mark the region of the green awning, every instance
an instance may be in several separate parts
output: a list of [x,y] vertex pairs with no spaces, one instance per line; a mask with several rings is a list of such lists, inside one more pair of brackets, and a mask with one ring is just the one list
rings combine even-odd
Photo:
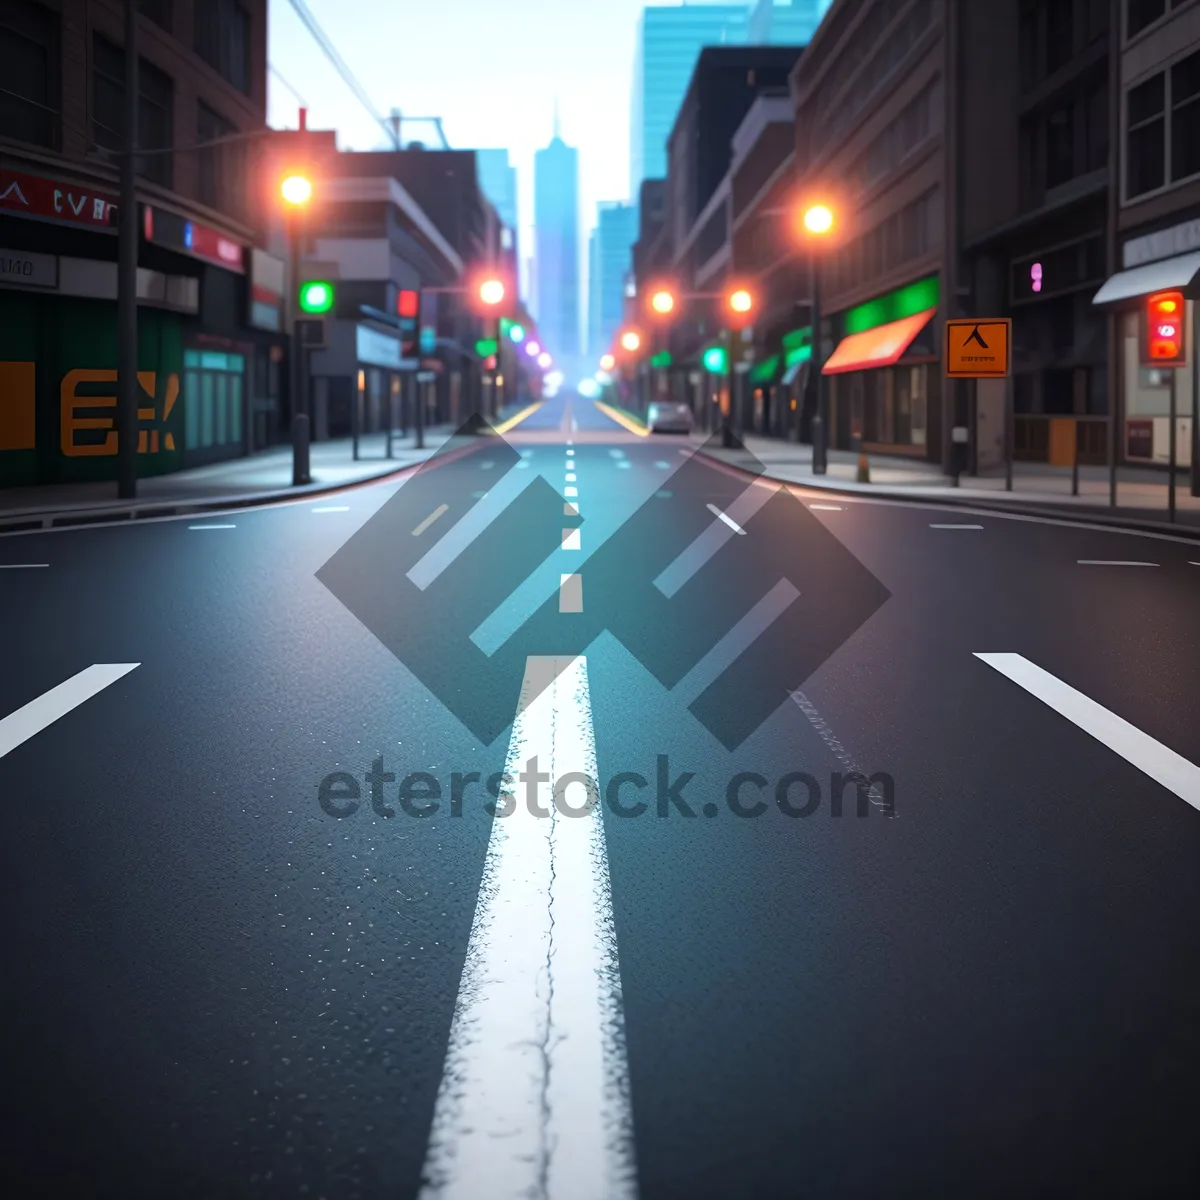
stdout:
[[778,372],[780,363],[780,355],[774,355],[756,364],[752,369],[750,375],[751,382],[757,384],[769,384],[773,382]]
[[856,334],[939,307],[939,278],[935,275],[905,286],[849,310],[845,314],[843,322],[843,335]]
[[649,365],[653,368],[667,368],[671,366],[672,358],[669,351],[663,351],[651,357]]

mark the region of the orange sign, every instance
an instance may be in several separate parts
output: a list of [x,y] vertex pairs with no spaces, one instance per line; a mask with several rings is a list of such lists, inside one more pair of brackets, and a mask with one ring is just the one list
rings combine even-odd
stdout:
[[949,319],[945,324],[943,361],[945,374],[948,378],[1005,378],[1011,373],[1011,319],[1005,318],[986,319]]

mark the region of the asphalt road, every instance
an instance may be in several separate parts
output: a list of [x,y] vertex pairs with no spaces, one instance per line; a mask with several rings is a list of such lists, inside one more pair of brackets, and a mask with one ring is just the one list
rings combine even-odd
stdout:
[[[7,1091],[0,1162],[8,1193],[27,1197],[587,1197],[1186,1196],[1200,1192],[1200,544],[1030,519],[750,485],[676,439],[637,436],[580,399],[550,401],[504,438],[441,457],[402,481],[215,517],[0,537],[0,835],[6,980],[0,1022]],[[484,788],[520,751],[545,745],[556,764],[595,759],[603,802],[584,822],[489,816]],[[413,816],[390,780],[375,807],[366,775],[427,773],[438,783],[438,810]],[[124,664],[50,721],[38,698],[96,664]],[[834,773],[877,776],[870,795],[830,797]],[[537,1152],[490,1170],[503,1131]],[[415,815],[430,803],[430,780],[408,797]]]

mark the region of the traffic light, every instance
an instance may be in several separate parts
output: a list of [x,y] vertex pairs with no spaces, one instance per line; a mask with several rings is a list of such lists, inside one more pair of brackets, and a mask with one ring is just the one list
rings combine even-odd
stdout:
[[290,173],[283,178],[280,185],[280,193],[283,200],[288,204],[294,207],[299,207],[305,205],[312,199],[313,187],[311,179],[305,174],[296,171]]
[[1174,367],[1187,362],[1186,327],[1186,302],[1182,292],[1178,291],[1154,293],[1147,299],[1146,365]]
[[498,342],[494,339],[487,338],[478,340],[475,344],[475,351],[478,356],[482,358],[486,358],[496,354],[498,350]]
[[713,374],[725,374],[727,367],[727,352],[722,346],[712,346],[705,350],[702,359],[705,370]]
[[397,299],[397,317],[408,319],[415,319],[419,316],[420,298],[420,291],[412,290],[400,290]]
[[524,341],[526,334],[522,325],[514,323],[509,326],[508,335],[511,341],[518,344]]
[[675,307],[675,295],[667,288],[659,288],[653,292],[650,298],[650,308],[658,315],[665,316],[671,313]]
[[304,312],[311,314],[321,314],[329,312],[334,307],[335,297],[335,289],[333,284],[327,281],[313,280],[301,284],[298,297],[299,308]]

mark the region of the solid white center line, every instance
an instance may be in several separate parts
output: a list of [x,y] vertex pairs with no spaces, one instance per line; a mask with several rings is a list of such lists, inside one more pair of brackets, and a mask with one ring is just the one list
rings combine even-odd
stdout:
[[26,563],[24,564],[0,564],[0,570],[9,569],[17,570],[18,569],[36,569],[49,567],[49,563]]
[[560,574],[559,603],[559,613],[583,613],[583,579],[581,574],[576,573]]
[[580,528],[562,529],[562,549],[567,550],[581,550],[581,532]]
[[96,664],[88,667],[7,716],[0,720],[0,759],[8,753],[140,665],[141,664]]
[[946,530],[955,529],[964,529],[979,530],[983,529],[983,525],[977,524],[949,523],[931,523],[929,528]]
[[235,524],[203,524],[201,525],[189,525],[188,530],[219,530],[236,528]]
[[844,511],[843,506],[824,504],[810,504],[809,508],[814,510],[827,511]]
[[1077,565],[1098,565],[1121,566],[1144,567],[1155,567],[1160,564],[1145,561],[1127,560],[1089,560],[1077,560]]
[[350,506],[324,506],[311,509],[315,513],[327,513],[346,512],[350,511]]
[[586,658],[529,657],[505,766],[506,784],[491,831],[425,1162],[423,1200],[524,1200],[634,1200],[636,1187],[620,975],[598,780]]
[[564,489],[564,495],[567,497],[577,497],[578,491],[576,487],[572,486],[566,486]]
[[737,533],[744,536],[746,531],[724,512],[710,502],[706,507],[723,522]]
[[1003,674],[1192,806],[1200,811],[1200,768],[1104,707],[1019,654],[1013,653],[978,653],[974,655]]
[[448,510],[448,504],[443,503],[428,516],[416,527],[412,531],[412,536],[420,536],[439,518]]

